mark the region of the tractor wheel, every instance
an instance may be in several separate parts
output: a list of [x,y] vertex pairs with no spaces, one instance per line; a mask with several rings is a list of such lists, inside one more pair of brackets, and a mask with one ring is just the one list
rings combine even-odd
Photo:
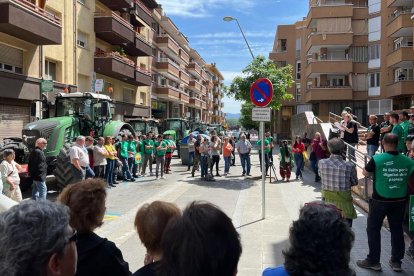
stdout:
[[55,173],[54,171],[56,180],[56,184],[59,189],[62,190],[68,185],[73,182],[73,176],[71,170],[69,151],[69,145],[65,145],[61,150],[58,156],[57,156]]

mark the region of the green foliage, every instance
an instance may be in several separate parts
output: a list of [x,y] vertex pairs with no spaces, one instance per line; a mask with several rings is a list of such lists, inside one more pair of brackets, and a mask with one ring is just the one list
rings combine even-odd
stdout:
[[259,128],[259,122],[256,122],[252,121],[252,108],[255,107],[250,101],[249,101],[242,104],[241,111],[240,124],[246,129],[254,129],[258,130]]
[[228,122],[229,127],[237,126],[240,125],[239,119],[235,118],[226,118],[227,124]]
[[273,84],[274,95],[269,107],[275,110],[280,109],[282,101],[289,100],[293,98],[291,94],[287,93],[287,88],[293,85],[292,68],[290,65],[285,67],[276,67],[275,63],[267,59],[263,56],[257,56],[242,72],[244,76],[238,76],[234,78],[230,86],[225,90],[228,97],[233,98],[239,101],[251,102],[250,97],[250,89],[252,84],[259,78],[268,78]]

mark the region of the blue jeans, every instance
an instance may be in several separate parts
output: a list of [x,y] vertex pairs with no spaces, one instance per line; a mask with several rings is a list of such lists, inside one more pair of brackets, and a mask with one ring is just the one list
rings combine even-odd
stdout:
[[201,177],[204,177],[208,175],[208,157],[206,156],[201,156],[201,160],[200,158],[201,164]]
[[190,168],[193,163],[194,155],[194,150],[193,152],[189,152],[188,168],[189,170]]
[[241,163],[243,171],[243,174],[245,174],[249,175],[250,173],[251,166],[250,157],[249,153],[244,153],[246,154],[240,154]]
[[296,177],[303,177],[302,175],[302,171],[301,171],[303,166],[303,162],[304,162],[302,153],[298,154],[299,153],[295,153],[294,156],[294,158],[296,166]]
[[94,172],[90,166],[87,166],[86,169],[86,173],[85,178],[88,179],[86,178],[91,178],[95,177],[95,173]]
[[133,178],[137,173],[138,164],[135,163],[135,157],[129,157],[128,160],[128,164],[129,170],[132,174]]
[[321,179],[320,178],[318,170],[318,163],[320,159],[321,158],[316,158],[315,160],[311,161],[311,165],[312,169],[315,174],[315,180],[317,179]]
[[120,157],[121,163],[122,161],[122,166],[123,178],[124,180],[128,179],[128,180],[132,178],[131,172],[129,170],[128,162],[128,158]]
[[32,189],[32,199],[35,200],[46,200],[47,193],[47,189],[46,182],[44,181],[39,181],[33,180]]
[[231,156],[227,156],[229,157],[224,157],[225,166],[224,167],[224,173],[228,173],[230,168]]
[[371,157],[374,156],[379,147],[378,145],[372,145],[368,144],[367,147],[367,155]]
[[115,180],[114,178],[114,174],[113,174],[115,162],[117,160],[106,159],[107,161],[107,163],[105,171],[105,178],[108,185],[113,185]]

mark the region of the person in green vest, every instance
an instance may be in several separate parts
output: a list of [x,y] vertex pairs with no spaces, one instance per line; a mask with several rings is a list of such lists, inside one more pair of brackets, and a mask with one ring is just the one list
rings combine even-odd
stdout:
[[176,146],[175,142],[171,139],[171,135],[166,135],[165,140],[164,140],[167,144],[167,149],[165,157],[165,164],[163,169],[165,174],[169,174],[171,172],[171,168],[170,167],[173,153],[176,147]]
[[402,140],[404,143],[404,148],[403,153],[407,153],[407,149],[405,145],[405,141],[408,136],[408,134],[410,123],[410,117],[407,111],[403,111],[399,113],[400,125],[403,130]]
[[150,133],[148,133],[143,141],[143,150],[144,154],[143,158],[144,162],[142,166],[141,176],[145,176],[146,169],[147,165],[148,164],[150,172],[150,176],[153,176],[152,167],[154,150],[154,142],[152,138],[152,134]]
[[133,134],[129,134],[128,137],[128,164],[129,170],[133,178],[137,178],[137,166],[135,162],[135,157],[137,150],[137,142],[136,138]]
[[[270,142],[268,139],[264,139],[264,155],[265,159],[266,175],[267,175],[269,164],[269,154],[271,151]],[[259,151],[260,171],[261,170],[262,172],[262,160],[261,147],[262,141],[261,139],[256,142],[256,146],[258,147]]]
[[127,135],[123,134],[121,137],[122,140],[119,142],[120,160],[122,163],[122,168],[123,180],[126,181],[135,181],[135,179],[133,178],[129,169],[128,162],[129,152],[128,154],[129,148],[129,144],[130,144],[127,138]]
[[279,171],[283,181],[284,181],[286,177],[286,182],[290,182],[291,170],[293,167],[294,157],[293,155],[291,146],[288,145],[288,141],[284,140],[280,148],[280,160]]
[[161,179],[164,179],[164,173],[165,157],[168,147],[168,142],[163,140],[163,139],[162,135],[158,135],[157,141],[156,141],[154,145],[155,149],[156,163],[156,179],[158,179],[159,174],[159,170],[160,172]]
[[[400,120],[400,116],[396,113],[392,113],[390,119],[390,121],[393,126],[391,133],[396,134],[398,137],[399,145],[398,143],[397,149],[400,153],[404,153],[406,151],[404,133],[403,122],[400,123],[399,120]],[[407,126],[407,133],[408,131],[408,124]]]
[[369,252],[366,259],[357,261],[357,266],[378,271],[382,269],[380,261],[381,247],[381,230],[384,218],[387,217],[389,223],[392,240],[392,255],[389,264],[392,270],[399,272],[402,271],[401,265],[401,261],[404,257],[405,249],[405,245],[402,225],[405,211],[408,192],[408,186],[413,184],[412,181],[414,169],[414,160],[407,157],[397,151],[397,147],[399,144],[399,137],[393,133],[387,133],[382,141],[385,151],[384,153],[373,156],[364,169],[363,173],[365,177],[373,176],[373,192],[372,197],[369,203],[369,211],[367,223],[367,229]]

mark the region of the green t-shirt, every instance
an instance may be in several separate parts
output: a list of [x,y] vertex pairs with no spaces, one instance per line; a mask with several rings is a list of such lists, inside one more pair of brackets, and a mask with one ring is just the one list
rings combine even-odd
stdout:
[[124,158],[128,158],[128,151],[129,145],[129,141],[121,141],[120,143],[119,141],[120,152],[120,156]]
[[[155,143],[155,147],[156,155],[159,156],[164,156],[166,154],[167,150],[168,149],[160,150],[156,149],[160,146],[160,142],[156,141]],[[161,148],[166,148],[168,144],[169,143],[164,140],[161,143]]]
[[[268,139],[265,139],[265,143],[264,144],[265,148],[265,152],[267,155],[270,151],[270,148],[267,148],[267,145],[268,147],[270,143]],[[256,144],[259,148],[259,154],[261,154],[261,140],[258,140]]]
[[[391,133],[396,134],[398,137],[398,143],[397,150],[401,152],[402,152],[406,150],[404,134],[404,130],[401,124],[398,124],[394,125],[392,130]],[[408,131],[408,128],[407,129]]]
[[137,152],[140,152],[142,155],[144,152],[144,148],[143,143],[144,142],[140,141],[138,142],[137,143]]
[[[168,140],[164,140],[167,142],[169,146],[174,147],[175,147],[175,142],[173,140],[169,139]],[[173,151],[173,149],[172,148],[168,148],[167,151],[167,153],[172,153]]]
[[133,153],[135,156],[135,154],[137,151],[137,141],[135,140],[128,140],[128,151]]
[[[155,152],[154,145],[154,141],[152,140],[147,140],[149,139],[143,141],[143,143],[144,153],[147,154],[151,154]],[[146,148],[146,146],[150,146],[152,148]]]
[[273,143],[272,145],[273,141],[273,137],[269,136],[270,137],[265,137],[265,140],[269,142],[269,143],[273,148]]

